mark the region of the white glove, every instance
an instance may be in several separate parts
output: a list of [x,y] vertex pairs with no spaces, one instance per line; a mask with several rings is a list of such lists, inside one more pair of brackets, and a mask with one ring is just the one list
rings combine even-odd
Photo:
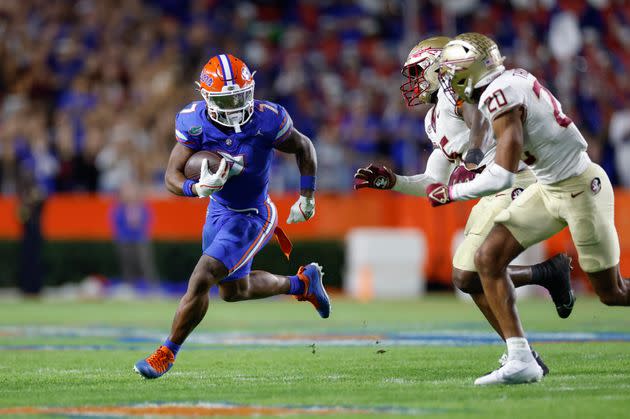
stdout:
[[295,202],[291,208],[289,216],[287,220],[287,224],[297,223],[307,221],[315,215],[315,198],[308,198],[303,196],[299,196],[301,197]]
[[226,159],[222,158],[216,173],[212,173],[208,168],[208,160],[204,159],[202,163],[199,182],[195,186],[197,194],[200,198],[205,198],[222,189],[228,178],[229,168]]

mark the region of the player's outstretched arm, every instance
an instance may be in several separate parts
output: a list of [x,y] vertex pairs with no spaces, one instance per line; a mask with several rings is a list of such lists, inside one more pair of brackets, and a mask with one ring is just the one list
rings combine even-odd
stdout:
[[437,147],[430,155],[426,165],[425,173],[409,176],[397,175],[387,167],[371,164],[367,167],[361,168],[355,173],[354,189],[359,190],[359,189],[368,188],[384,190],[393,190],[408,195],[423,197],[427,195],[425,191],[428,185],[438,182],[447,183],[453,168],[454,164],[448,160],[442,151]]
[[315,200],[314,196],[317,167],[317,158],[315,149],[310,139],[301,133],[297,129],[292,128],[291,134],[275,148],[283,152],[291,154],[295,154],[298,167],[301,175],[300,188],[300,196],[291,209],[290,214],[287,220],[288,224],[306,221],[315,216]]
[[188,160],[196,151],[179,143],[176,143],[171,152],[165,174],[165,186],[170,192],[176,195],[182,196],[184,195],[183,188],[183,183],[187,180],[184,174],[185,165]]
[[427,194],[433,206],[443,205],[455,200],[468,200],[496,193],[511,186],[514,179],[514,175],[517,170],[523,146],[522,108],[518,107],[507,111],[495,118],[492,123],[495,136],[497,140],[497,146],[495,160],[489,167],[471,181],[466,183],[461,183],[450,186],[439,184],[430,185],[427,189]]

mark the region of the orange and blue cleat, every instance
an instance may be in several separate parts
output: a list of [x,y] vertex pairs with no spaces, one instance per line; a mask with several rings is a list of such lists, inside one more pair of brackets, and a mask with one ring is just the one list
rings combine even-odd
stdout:
[[162,345],[151,355],[147,358],[139,361],[134,365],[134,371],[146,379],[153,379],[158,378],[170,370],[173,365],[175,360],[175,356],[171,350],[166,346]]
[[298,301],[309,301],[315,308],[322,318],[329,318],[331,307],[330,299],[325,289],[322,281],[324,274],[321,266],[316,263],[311,263],[307,265],[300,267],[297,274],[298,278],[304,283],[304,294],[295,296]]

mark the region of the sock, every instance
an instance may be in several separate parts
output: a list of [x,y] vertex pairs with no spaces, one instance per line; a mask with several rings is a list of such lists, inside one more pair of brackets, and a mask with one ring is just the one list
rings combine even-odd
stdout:
[[290,289],[287,294],[292,295],[302,295],[304,292],[304,282],[301,281],[297,275],[293,275],[295,276],[290,276],[288,277],[290,282]]
[[168,339],[166,339],[163,345],[170,349],[174,356],[175,358],[177,355],[177,354],[181,347],[182,346],[175,343],[174,343]]
[[526,338],[522,337],[512,337],[506,339],[507,348],[508,354],[508,360],[519,360],[525,362],[529,362],[534,361],[531,349]]
[[549,274],[549,268],[546,264],[546,262],[542,262],[531,266],[532,278],[532,283],[538,285],[542,285],[548,282],[547,277]]

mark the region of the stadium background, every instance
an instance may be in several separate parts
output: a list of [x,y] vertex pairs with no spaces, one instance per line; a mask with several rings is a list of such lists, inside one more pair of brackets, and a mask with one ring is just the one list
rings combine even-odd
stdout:
[[[203,63],[212,55],[226,51],[243,58],[256,73],[256,97],[275,101],[288,108],[296,127],[313,139],[319,154],[317,216],[312,222],[287,228],[297,247],[290,265],[273,246],[261,253],[256,264],[288,274],[301,262],[317,259],[327,267],[334,285],[340,285],[344,263],[344,234],[358,226],[416,227],[422,230],[430,244],[425,272],[435,287],[449,286],[451,237],[463,226],[470,203],[432,211],[425,202],[391,194],[355,193],[350,189],[355,168],[375,160],[408,174],[420,172],[432,148],[423,131],[423,109],[406,109],[399,92],[401,63],[412,45],[428,35],[478,31],[495,38],[510,66],[522,66],[536,75],[558,96],[567,114],[577,123],[588,141],[591,158],[603,166],[617,187],[617,224],[622,242],[622,267],[630,267],[630,192],[630,124],[630,4],[621,0],[575,1],[378,1],[374,0],[270,2],[180,1],[81,1],[7,0],[0,3],[0,239],[0,285],[14,287],[20,278],[21,256],[32,269],[36,255],[23,252],[22,231],[38,228],[29,216],[40,214],[44,240],[41,269],[48,285],[81,280],[88,274],[117,279],[121,274],[113,239],[121,240],[112,212],[122,187],[128,196],[145,203],[147,227],[137,234],[152,240],[158,276],[170,282],[185,281],[199,254],[199,235],[204,213],[204,202],[168,196],[161,181],[173,138],[174,114],[192,100],[199,100],[192,86]],[[295,196],[299,178],[292,158],[277,154],[270,188],[284,218]],[[547,252],[573,251],[566,231],[548,243]],[[40,204],[31,204],[25,191],[38,191]]]

